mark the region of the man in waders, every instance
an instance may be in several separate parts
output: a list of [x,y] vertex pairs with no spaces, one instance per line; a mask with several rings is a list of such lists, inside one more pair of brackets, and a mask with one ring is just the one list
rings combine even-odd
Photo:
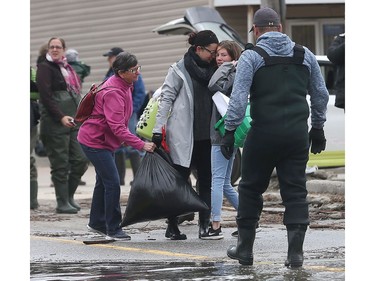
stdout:
[[[225,122],[226,131],[221,147],[222,154],[229,159],[233,152],[235,130],[241,123],[244,117],[248,99],[250,100],[251,128],[248,133],[243,149],[242,164],[242,178],[238,186],[239,196],[239,205],[236,219],[239,233],[236,247],[231,245],[227,251],[228,257],[238,260],[241,265],[253,265],[253,248],[256,232],[256,228],[263,206],[263,194],[267,189],[272,171],[276,168],[282,201],[285,208],[283,222],[286,226],[288,239],[288,252],[285,265],[289,267],[301,267],[303,263],[303,244],[309,220],[305,170],[309,155],[309,149],[311,144],[311,152],[315,154],[325,149],[326,143],[323,128],[326,118],[326,112],[329,95],[317,61],[313,53],[305,47],[295,44],[287,35],[283,34],[279,15],[271,8],[261,8],[254,14],[254,23],[252,28],[256,41],[256,46],[243,52],[239,60],[236,75]],[[310,114],[306,94],[311,96],[311,128],[309,132],[307,121]]]

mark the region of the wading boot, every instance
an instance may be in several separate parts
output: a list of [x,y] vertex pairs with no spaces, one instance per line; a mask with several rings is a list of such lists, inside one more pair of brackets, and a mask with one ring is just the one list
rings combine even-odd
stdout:
[[301,267],[303,264],[303,246],[307,225],[296,224],[287,225],[288,248],[288,252],[287,259],[285,262],[285,266],[293,268]]
[[38,182],[36,181],[30,181],[30,209],[37,209],[39,206],[37,198],[38,192]]
[[241,265],[253,265],[253,246],[255,238],[256,232],[256,227],[255,225],[249,228],[238,227],[238,237],[237,246],[230,246],[227,251],[227,256],[232,259],[238,260]]
[[77,213],[77,209],[72,206],[69,202],[69,195],[68,184],[63,184],[54,182],[57,204],[56,213],[75,214]]
[[173,240],[186,240],[187,238],[187,236],[185,234],[181,233],[178,227],[177,218],[178,217],[174,217],[172,218],[168,218],[168,226],[166,230],[165,237],[170,239]]
[[74,195],[78,187],[79,182],[77,182],[73,183],[73,180],[69,180],[69,196],[68,198],[70,205],[77,209],[78,212],[81,208],[79,204],[74,200]]

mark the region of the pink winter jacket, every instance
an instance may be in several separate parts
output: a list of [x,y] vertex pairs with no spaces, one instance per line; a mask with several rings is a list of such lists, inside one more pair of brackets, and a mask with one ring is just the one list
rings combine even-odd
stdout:
[[133,111],[132,98],[132,94],[133,84],[129,84],[121,78],[113,75],[101,87],[112,87],[99,92],[95,98],[95,104],[92,115],[97,115],[100,117],[87,119],[80,127],[77,138],[79,142],[89,147],[109,150],[114,151],[119,148],[122,144],[131,146],[138,150],[142,150],[145,142],[133,134],[129,131],[128,124],[130,118]]

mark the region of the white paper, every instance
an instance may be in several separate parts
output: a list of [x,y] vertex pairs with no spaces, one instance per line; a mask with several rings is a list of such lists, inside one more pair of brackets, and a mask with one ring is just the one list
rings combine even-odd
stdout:
[[217,91],[212,97],[213,100],[217,108],[219,113],[223,116],[225,115],[228,107],[229,102],[229,98],[225,95],[219,91]]

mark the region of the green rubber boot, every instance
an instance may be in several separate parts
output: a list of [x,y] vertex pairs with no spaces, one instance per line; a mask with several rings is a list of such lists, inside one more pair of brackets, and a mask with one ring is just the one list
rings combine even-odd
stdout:
[[30,181],[30,209],[37,209],[39,206],[37,198],[38,192],[38,182],[36,181]]
[[78,187],[80,180],[75,180],[70,178],[69,181],[69,196],[68,198],[70,205],[77,209],[78,212],[81,208],[79,204],[74,200],[74,195]]
[[65,214],[75,214],[77,213],[77,209],[72,206],[69,202],[69,195],[68,184],[63,184],[54,182],[54,185],[57,203],[56,213]]

